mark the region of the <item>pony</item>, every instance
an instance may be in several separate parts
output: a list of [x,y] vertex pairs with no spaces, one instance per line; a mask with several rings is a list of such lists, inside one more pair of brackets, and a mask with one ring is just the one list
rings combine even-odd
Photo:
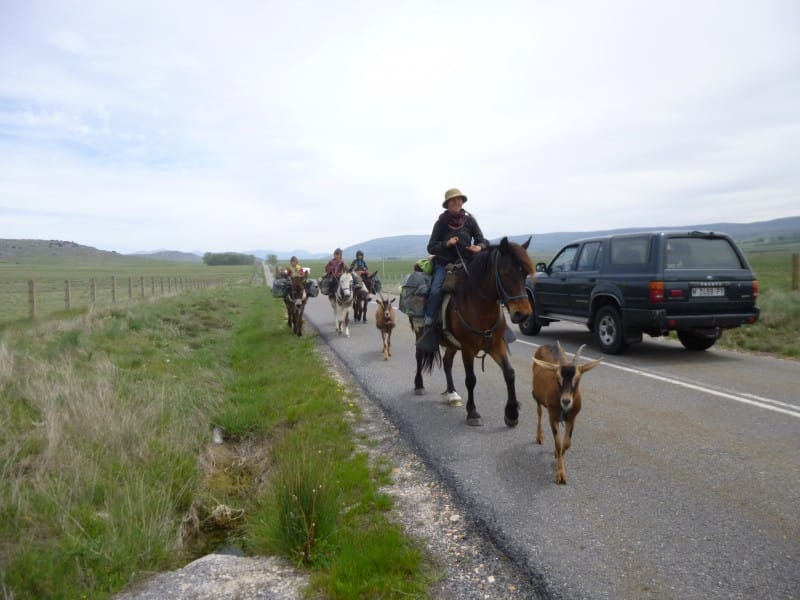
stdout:
[[342,334],[349,338],[350,334],[349,326],[350,320],[349,314],[355,298],[354,283],[354,278],[352,274],[345,269],[341,274],[336,281],[336,290],[328,297],[334,313],[334,319],[337,333]]
[[308,298],[305,285],[306,281],[306,274],[303,272],[295,272],[290,275],[289,280],[290,284],[287,289],[283,299],[287,310],[288,324],[289,328],[298,336],[302,336],[303,315]]
[[519,409],[515,387],[515,373],[510,361],[508,346],[505,339],[506,321],[502,304],[506,308],[513,323],[520,323],[531,314],[532,308],[524,286],[525,277],[536,270],[527,252],[531,237],[523,244],[514,243],[503,237],[500,242],[481,251],[463,268],[464,272],[451,294],[445,296],[442,306],[443,331],[439,338],[439,345],[445,349],[443,358],[438,347],[435,352],[425,352],[417,348],[417,372],[415,378],[415,392],[422,387],[422,372],[430,373],[435,363],[444,367],[448,393],[454,392],[452,368],[455,355],[460,349],[465,373],[465,383],[468,394],[466,408],[468,425],[482,426],[482,418],[476,408],[474,393],[476,378],[474,367],[475,358],[485,359],[487,354],[501,367],[507,390],[507,398],[504,411],[504,421],[509,428],[518,425]]
[[372,273],[366,273],[360,277],[362,284],[356,288],[356,297],[353,304],[353,317],[355,322],[362,322],[366,323],[367,319],[367,309],[370,298],[370,294],[376,294],[375,283],[375,277],[378,272],[377,270]]
[[391,298],[386,301],[380,293],[380,299],[376,301],[377,306],[375,316],[376,327],[380,330],[382,342],[382,352],[385,361],[391,356],[391,336],[396,323],[395,311],[392,305],[396,298]]

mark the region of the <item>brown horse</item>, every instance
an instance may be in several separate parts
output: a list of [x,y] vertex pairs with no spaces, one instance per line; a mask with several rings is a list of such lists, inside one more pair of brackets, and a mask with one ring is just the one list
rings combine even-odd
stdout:
[[308,296],[306,290],[306,274],[301,272],[296,272],[291,274],[289,279],[290,283],[284,297],[284,302],[287,310],[288,324],[289,328],[298,336],[302,336],[303,315]]
[[482,425],[481,417],[476,408],[474,392],[476,382],[474,359],[488,355],[501,367],[507,389],[507,398],[504,414],[506,426],[513,427],[518,423],[519,408],[515,388],[515,373],[508,356],[508,346],[504,336],[507,327],[502,305],[506,307],[513,323],[519,323],[529,316],[532,310],[524,285],[525,276],[534,272],[534,267],[527,253],[530,238],[522,245],[510,241],[504,236],[499,244],[490,246],[477,254],[467,266],[452,295],[443,302],[444,330],[438,341],[445,350],[443,359],[438,350],[427,353],[417,349],[417,373],[415,379],[415,390],[422,388],[422,371],[431,372],[434,363],[443,365],[447,382],[447,392],[454,392],[452,369],[455,354],[460,350],[465,372],[465,383],[468,393],[466,408],[468,425]]
[[368,306],[370,299],[370,294],[376,294],[378,290],[375,287],[375,277],[378,272],[377,270],[372,273],[366,273],[360,277],[362,285],[357,287],[356,292],[356,296],[353,305],[353,314],[355,322],[362,322],[366,323]]

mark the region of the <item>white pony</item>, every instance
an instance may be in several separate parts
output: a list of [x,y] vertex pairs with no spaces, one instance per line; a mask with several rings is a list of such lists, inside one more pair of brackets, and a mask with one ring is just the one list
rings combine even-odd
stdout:
[[350,338],[349,321],[350,323],[349,312],[355,299],[354,286],[354,277],[350,272],[345,271],[339,276],[336,291],[329,298],[333,310],[336,327],[336,331],[340,334],[344,333],[346,337]]

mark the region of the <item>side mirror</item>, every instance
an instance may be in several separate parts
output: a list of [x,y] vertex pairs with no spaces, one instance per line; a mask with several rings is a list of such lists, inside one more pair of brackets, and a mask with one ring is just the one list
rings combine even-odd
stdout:
[[547,268],[546,264],[544,262],[540,262],[536,264],[536,272],[540,273],[545,272],[546,272]]

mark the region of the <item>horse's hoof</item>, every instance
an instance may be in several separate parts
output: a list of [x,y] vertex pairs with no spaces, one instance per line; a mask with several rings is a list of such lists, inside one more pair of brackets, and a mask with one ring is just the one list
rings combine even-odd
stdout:
[[425,388],[423,387],[419,387],[421,388],[415,388],[414,393],[415,395],[420,396],[424,395],[425,393]]
[[505,424],[510,428],[516,427],[518,425],[519,419],[509,419],[507,416],[503,419],[505,420]]
[[458,393],[454,391],[450,392],[445,391],[441,395],[445,404],[454,407],[458,407],[463,406],[462,399]]
[[476,417],[467,417],[467,424],[471,426],[481,426],[483,425],[482,420],[480,416]]

